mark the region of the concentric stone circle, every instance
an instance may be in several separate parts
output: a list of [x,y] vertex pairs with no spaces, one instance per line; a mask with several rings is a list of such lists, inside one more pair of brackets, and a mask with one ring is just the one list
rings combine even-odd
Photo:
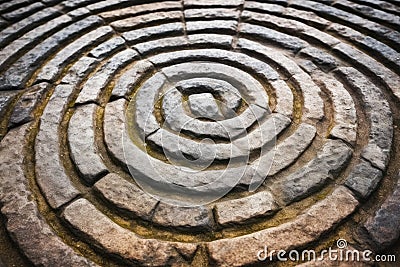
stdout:
[[343,237],[353,247],[361,250],[370,249],[375,253],[398,248],[400,223],[399,146],[400,55],[399,6],[397,0],[384,2],[376,0],[298,1],[189,0],[177,1],[144,1],[110,0],[105,1],[15,0],[0,2],[0,112],[1,116],[0,171],[0,206],[5,235],[0,241],[0,259],[7,264],[47,266],[244,266],[262,263],[256,253],[267,245],[271,250],[310,249],[322,250]]

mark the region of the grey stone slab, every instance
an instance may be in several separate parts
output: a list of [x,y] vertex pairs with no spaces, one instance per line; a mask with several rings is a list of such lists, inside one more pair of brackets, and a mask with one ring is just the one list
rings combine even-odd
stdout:
[[100,94],[114,77],[117,72],[130,63],[138,59],[139,58],[138,53],[131,49],[127,49],[118,53],[111,58],[98,70],[86,81],[76,101],[76,103],[98,102]]
[[91,14],[89,10],[87,8],[83,7],[82,8],[78,8],[71,11],[67,13],[70,16],[75,19],[79,19],[85,17],[85,16],[89,16]]
[[221,2],[222,1],[214,0],[204,0],[200,2],[195,0],[184,0],[184,2],[183,2],[185,7],[189,7],[208,6],[206,7],[213,6],[238,6],[244,3],[244,1],[242,0],[229,0]]
[[269,116],[266,120],[262,119],[258,119],[254,131],[248,132],[246,136],[233,141],[234,145],[240,148],[245,149],[245,151],[258,149],[262,148],[268,144],[273,143],[272,145],[275,145],[277,136],[287,128],[290,124],[291,120],[284,115],[275,113]]
[[130,31],[124,32],[122,35],[125,40],[130,44],[134,44],[149,40],[158,38],[161,36],[166,36],[183,35],[184,30],[184,26],[182,22],[177,22],[173,23],[165,23],[161,25],[142,28]]
[[15,20],[26,17],[27,16],[37,11],[46,7],[43,3],[39,2],[35,2],[27,6],[22,7],[16,10],[3,14],[1,16],[8,20]]
[[286,83],[285,81],[281,80],[271,81],[271,86],[275,92],[276,96],[276,106],[274,111],[278,113],[280,113],[292,119],[294,107],[294,96],[290,88]]
[[355,145],[357,136],[357,115],[355,105],[353,100],[350,94],[339,81],[319,71],[317,71],[312,74],[312,78],[320,83],[328,92],[331,98],[333,104],[334,114],[334,125],[330,132],[330,136],[344,140],[350,144]]
[[258,193],[245,197],[237,199],[229,200],[217,203],[215,206],[215,211],[217,220],[219,224],[224,225],[243,223],[251,219],[273,215],[274,213],[278,211],[278,205],[275,201],[273,195],[267,191],[263,191]]
[[296,248],[304,247],[315,241],[325,233],[334,228],[338,224],[354,212],[359,203],[354,197],[349,190],[344,187],[338,187],[327,197],[314,205],[305,211],[295,219],[275,227],[270,227],[266,229],[249,234],[236,237],[212,241],[206,244],[209,252],[210,259],[214,264],[224,266],[242,266],[261,263],[256,257],[257,251],[267,246],[269,251],[275,250],[276,251],[289,251]]
[[194,207],[183,207],[168,205],[170,204],[160,203],[157,207],[154,213],[152,220],[154,223],[159,224],[166,227],[174,227],[186,229],[195,230],[204,229],[202,230],[210,229],[212,225],[212,213],[210,209],[206,207],[202,206]]
[[249,36],[256,37],[263,40],[263,41],[270,42],[277,44],[277,45],[290,50],[296,52],[305,47],[309,45],[304,41],[299,38],[288,35],[262,26],[254,25],[247,23],[242,23],[240,29],[240,33],[245,36]]
[[389,39],[392,44],[392,47],[394,43],[394,47],[395,46],[400,43],[400,33],[396,31],[391,31],[387,33],[384,36],[388,39]]
[[134,217],[138,217],[145,220],[149,220],[152,215],[155,208],[158,202],[158,200],[152,197],[148,194],[142,191],[139,187],[132,183],[133,180],[130,182],[124,179],[117,174],[111,173],[106,176],[100,180],[94,185],[94,189],[105,199],[109,202],[115,207],[121,211],[129,215]]
[[140,60],[135,63],[132,67],[126,70],[116,82],[112,92],[112,96],[117,97],[124,97],[128,96],[132,92],[135,87],[139,85],[141,81],[145,78],[147,73],[151,72],[153,69],[153,64],[146,60]]
[[367,198],[376,188],[383,175],[379,169],[372,167],[370,163],[362,159],[361,159],[359,163],[355,166],[347,178],[344,184],[353,191],[354,191],[356,195],[362,198]]
[[[16,55],[32,46],[37,43],[44,36],[59,28],[64,26],[72,21],[71,17],[66,15],[62,15],[48,22],[33,29],[3,48],[0,52],[0,66],[4,67],[15,58]],[[5,31],[0,32],[4,39],[0,38],[0,43],[6,43],[8,39],[13,40],[13,34],[19,34],[19,30],[14,32],[12,28],[5,28]],[[30,18],[27,18],[26,24],[30,26],[30,23],[34,24],[34,21],[28,20]],[[24,27],[19,25],[14,25],[17,27]]]
[[188,33],[197,33],[201,32],[206,33],[214,33],[218,32],[225,31],[225,33],[235,33],[237,28],[237,21],[235,20],[213,20],[209,21],[187,21],[186,24],[186,29]]
[[115,20],[119,18],[133,17],[141,14],[146,13],[150,10],[153,12],[159,11],[172,10],[179,10],[182,8],[182,4],[178,1],[160,1],[162,2],[150,3],[146,3],[129,6],[125,8],[121,8],[114,10],[100,13],[99,16],[106,20]]
[[214,120],[219,120],[223,119],[223,116],[220,111],[217,103],[214,97],[211,93],[201,93],[199,94],[193,94],[189,96],[188,103],[192,114],[197,118],[206,118]]
[[336,59],[334,57],[327,53],[321,50],[314,47],[306,47],[300,51],[299,55],[311,59],[313,63],[314,63],[318,66],[323,70],[325,71],[329,71],[337,67],[338,64]]
[[136,104],[135,109],[135,121],[137,128],[139,132],[139,137],[143,140],[145,140],[145,137],[159,129],[160,127],[157,120],[154,115],[155,105],[156,103],[162,95],[161,90],[168,82],[165,76],[161,73],[157,73],[149,79],[139,88],[134,100]]
[[[39,24],[44,21],[48,21],[60,14],[57,9],[50,7],[52,8],[47,8],[37,12],[34,14],[14,23],[8,27],[4,27],[0,33],[0,45],[3,46],[7,43],[15,39],[19,35],[32,29],[39,27],[38,23]],[[6,2],[2,5],[7,4]],[[12,3],[11,1],[7,3]]]
[[185,19],[188,21],[190,20],[201,19],[238,19],[240,11],[238,9],[216,8],[205,8],[199,9],[193,8],[195,9],[188,9],[184,10]]
[[400,212],[399,208],[400,198],[400,182],[396,182],[398,183],[394,187],[394,191],[385,201],[380,207],[373,217],[369,218],[364,225],[372,239],[375,243],[379,251],[383,250],[391,245],[397,241],[400,235]]
[[372,58],[368,56],[364,53],[345,43],[341,43],[334,47],[334,51],[345,57],[345,58],[356,66],[360,66],[368,70],[373,75],[378,78],[381,82],[387,85],[396,97],[396,98],[400,99],[400,90],[398,86],[400,82],[400,77],[380,63]]
[[233,37],[228,35],[214,34],[190,34],[189,36],[188,34],[188,39],[191,46],[211,47],[209,46],[211,46],[215,48],[221,47],[230,49],[233,41]]
[[110,24],[112,27],[119,31],[125,31],[146,26],[146,25],[157,22],[158,23],[162,23],[182,21],[183,14],[180,10],[178,11],[171,11],[157,12],[131,17],[124,19],[115,21]]
[[4,73],[0,80],[2,84],[0,88],[9,87],[23,87],[30,77],[45,59],[71,38],[82,32],[86,31],[93,27],[97,26],[101,23],[101,19],[96,16],[91,16],[79,21],[64,28],[48,38],[36,46],[17,61]]
[[7,219],[7,230],[24,255],[36,266],[74,266],[78,267],[83,266],[98,266],[77,253],[61,239],[47,223],[46,219],[40,214],[37,204],[30,190],[27,177],[25,177],[25,168],[24,164],[25,158],[26,135],[30,125],[27,124],[18,128],[9,131],[0,144],[0,163],[2,167],[0,169],[0,199],[2,215]]
[[302,109],[303,115],[303,120],[310,123],[317,122],[321,120],[325,117],[324,110],[324,104],[323,100],[321,96],[321,90],[314,82],[309,75],[304,72],[294,75],[291,79],[297,87],[301,92],[303,99],[303,105]]
[[139,43],[134,45],[133,47],[144,57],[150,54],[160,53],[160,52],[179,49],[184,49],[188,47],[189,43],[186,37],[171,37],[169,38],[164,38],[146,42]]
[[312,142],[316,134],[316,129],[314,126],[303,123],[298,128],[295,132],[281,143],[277,145],[276,150],[274,153],[273,163],[268,173],[269,176],[275,175],[275,174],[284,169],[293,163],[307,148]]
[[368,119],[370,126],[368,144],[363,149],[361,156],[372,163],[372,165],[382,170],[385,170],[389,161],[390,153],[392,145],[393,133],[393,119],[391,110],[388,102],[382,92],[373,83],[357,70],[349,67],[347,68],[344,67],[339,69],[335,72],[342,77],[360,96],[362,100],[362,104],[367,113]]
[[74,9],[78,8],[78,7],[83,5],[87,5],[94,2],[98,2],[94,0],[67,0],[62,2],[62,5],[69,9]]
[[95,122],[97,105],[93,104],[85,105],[77,108],[70,120],[68,130],[68,140],[71,153],[70,155],[78,171],[86,182],[90,184],[94,183],[98,178],[104,175],[108,172],[107,168],[102,161],[101,156],[96,146],[95,133]]
[[320,189],[323,185],[327,183],[329,179],[334,179],[338,174],[346,165],[352,154],[352,150],[340,140],[329,140],[324,146],[321,151],[319,151],[315,159],[311,161],[294,173],[277,181],[271,186],[271,189],[286,205],[305,198],[314,192]]
[[125,158],[123,148],[123,144],[121,138],[121,133],[124,129],[125,118],[124,114],[125,110],[125,106],[128,102],[124,99],[119,99],[106,105],[103,125],[104,135],[105,142],[108,150],[114,159],[118,159],[119,163],[125,164]]
[[109,26],[105,26],[97,29],[84,35],[73,42],[64,48],[60,51],[49,61],[45,64],[37,76],[35,81],[55,81],[60,73],[62,72],[66,65],[86,51],[91,47],[103,41],[113,33],[113,29]]
[[62,153],[59,143],[58,129],[63,117],[63,113],[68,101],[69,96],[73,91],[73,85],[61,85],[57,86],[46,107],[40,120],[40,127],[36,138],[35,147],[36,171],[36,179],[47,201],[52,208],[58,208],[66,203],[70,201],[78,195],[79,191],[73,186],[71,181],[66,173],[60,157]]
[[321,69],[310,60],[308,59],[298,59],[297,62],[302,69],[308,74],[311,75],[315,72],[319,72],[317,71]]
[[18,100],[18,101],[14,107],[12,114],[9,121],[9,127],[13,127],[32,121],[35,117],[35,112],[38,106],[44,99],[44,97],[47,92],[49,88],[49,83],[41,83],[28,88],[27,90]]
[[285,11],[285,7],[282,6],[277,4],[269,3],[264,3],[253,1],[245,1],[244,6],[245,10],[262,11],[269,12],[275,14],[280,14],[284,12]]
[[[84,235],[92,243],[104,251],[107,255],[116,255],[130,262],[134,262],[138,264],[147,264],[150,254],[152,266],[165,266],[169,263],[174,262],[178,262],[182,259],[179,253],[182,250],[192,255],[197,249],[197,244],[163,241],[155,239],[145,239],[126,229],[116,224],[109,218],[94,207],[90,202],[85,199],[79,199],[67,207],[62,214],[63,218],[77,231]],[[121,240],[125,241],[121,246]]]
[[87,57],[84,56],[79,59],[67,72],[63,79],[62,78],[62,83],[76,85],[80,83],[97,65],[100,62],[95,59]]
[[95,58],[99,59],[103,59],[111,55],[117,51],[123,49],[125,46],[125,42],[123,38],[121,37],[115,37],[103,42],[93,49],[91,50],[89,55]]

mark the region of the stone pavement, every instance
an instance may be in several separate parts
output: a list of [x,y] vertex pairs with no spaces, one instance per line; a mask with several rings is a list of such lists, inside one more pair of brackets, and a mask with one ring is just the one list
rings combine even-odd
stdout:
[[[371,250],[374,254],[395,254],[400,262],[400,12],[399,0],[278,0],[274,1],[218,0],[170,0],[164,1],[96,0],[0,0],[0,266],[257,266],[267,264],[273,266],[370,266],[371,262],[340,262],[325,260],[318,262],[279,262],[276,254],[263,263],[256,254],[267,246],[270,251],[339,248],[338,238],[348,241],[346,249]],[[384,266],[399,266],[392,262]]]

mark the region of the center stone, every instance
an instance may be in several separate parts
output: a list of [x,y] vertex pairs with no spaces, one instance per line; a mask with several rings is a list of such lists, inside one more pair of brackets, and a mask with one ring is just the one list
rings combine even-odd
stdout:
[[219,109],[218,103],[216,101],[211,93],[203,93],[199,94],[193,94],[189,96],[189,106],[191,111],[193,115],[197,117],[215,120],[220,120],[224,118]]

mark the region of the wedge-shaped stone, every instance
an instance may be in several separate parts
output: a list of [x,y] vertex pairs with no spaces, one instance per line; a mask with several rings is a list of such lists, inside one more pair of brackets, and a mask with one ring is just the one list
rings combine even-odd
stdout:
[[125,46],[125,40],[121,37],[115,37],[113,38],[108,40],[102,43],[96,47],[92,50],[91,50],[89,55],[94,57],[98,59],[103,59],[108,56],[109,56],[113,53],[124,48]]
[[361,159],[359,164],[355,166],[347,178],[346,177],[345,185],[355,192],[356,195],[362,198],[367,198],[376,188],[383,175],[381,170],[372,167],[370,163],[362,159]]
[[131,182],[127,181],[117,174],[114,173],[110,173],[100,180],[94,185],[94,189],[105,199],[122,212],[127,214],[133,217],[138,217],[145,220],[149,220],[152,215],[155,208],[158,202],[157,200],[141,190],[141,189]]
[[316,128],[311,125],[303,123],[298,128],[295,132],[281,143],[277,145],[273,160],[274,160],[270,170],[268,173],[269,176],[275,175],[275,174],[284,169],[293,163],[307,148],[312,142],[316,134]]
[[154,213],[152,220],[155,223],[162,225],[166,227],[174,227],[181,228],[189,230],[197,230],[201,229],[203,230],[210,229],[212,225],[212,213],[210,209],[206,207],[202,206],[192,207],[183,207],[175,206],[163,203],[160,203],[157,207]]
[[131,68],[127,69],[116,82],[112,92],[112,96],[117,97],[127,97],[138,84],[145,78],[147,73],[151,72],[153,69],[153,65],[149,61],[145,60],[140,60],[134,64]]
[[288,204],[305,198],[314,192],[318,190],[331,179],[335,179],[338,174],[346,165],[352,154],[352,150],[340,140],[331,140],[326,143],[321,151],[319,151],[315,159],[314,159],[294,173],[279,180],[271,186],[272,190],[277,196],[281,198],[284,203]]
[[49,87],[49,83],[41,83],[28,88],[27,90],[18,100],[18,101],[14,107],[12,114],[9,121],[9,127],[13,127],[33,120],[35,114],[34,114],[37,109],[39,105],[44,99],[44,97],[47,92]]
[[71,157],[74,162],[77,169],[87,183],[92,184],[101,176],[108,172],[107,168],[102,161],[102,159],[96,145],[95,132],[95,122],[97,105],[93,104],[85,105],[77,108],[70,120],[68,130],[68,136],[69,146],[71,150]]
[[222,225],[242,223],[251,219],[260,217],[269,216],[273,214],[278,210],[278,206],[270,192],[264,191],[265,192],[260,192],[253,195],[237,199],[220,202],[215,205],[216,215],[218,223]]

